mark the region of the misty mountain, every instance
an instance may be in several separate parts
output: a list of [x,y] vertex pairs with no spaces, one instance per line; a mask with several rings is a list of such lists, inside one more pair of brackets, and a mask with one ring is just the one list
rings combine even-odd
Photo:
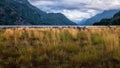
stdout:
[[114,15],[113,18],[105,19],[103,19],[99,22],[94,23],[94,25],[120,25],[120,11]]
[[93,25],[93,23],[98,22],[103,19],[106,18],[111,18],[115,15],[114,14],[118,12],[120,10],[106,10],[108,11],[104,11],[103,13],[98,14],[93,17],[89,19],[84,22],[84,25]]
[[66,18],[63,14],[59,13],[47,13],[43,11],[42,11],[39,9],[35,7],[28,2],[28,0],[1,0],[0,5],[0,25],[76,25],[75,23]]
[[81,25],[86,25],[86,22],[85,24],[86,20],[87,20],[89,19],[85,18],[83,19],[76,24]]

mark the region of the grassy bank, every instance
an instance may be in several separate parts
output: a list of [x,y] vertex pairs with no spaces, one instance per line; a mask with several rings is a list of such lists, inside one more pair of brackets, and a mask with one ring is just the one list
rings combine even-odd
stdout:
[[91,28],[82,29],[72,28],[19,28],[11,29],[13,28],[4,29],[0,29],[0,68],[120,68],[120,29],[119,27],[115,28],[98,28],[93,27]]

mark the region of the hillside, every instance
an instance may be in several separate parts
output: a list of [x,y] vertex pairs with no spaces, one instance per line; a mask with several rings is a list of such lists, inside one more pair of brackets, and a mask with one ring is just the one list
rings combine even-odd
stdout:
[[44,12],[37,8],[33,6],[26,0],[1,0],[0,5],[0,25],[77,25],[71,21],[64,16],[63,14],[59,13],[48,13]]
[[14,8],[14,6],[10,6],[5,0],[1,0],[0,5],[0,25],[10,25],[15,24],[13,25],[21,24],[25,24],[26,25],[31,23],[29,22],[24,18],[18,14],[18,13]]
[[93,25],[120,25],[120,12],[116,13],[113,17],[114,18],[107,19],[103,19],[99,22],[94,23]]
[[105,11],[101,13],[96,15],[89,19],[84,22],[85,25],[93,25],[93,23],[98,22],[103,19],[106,18],[112,18],[114,15],[115,14],[120,10],[108,10],[106,11]]

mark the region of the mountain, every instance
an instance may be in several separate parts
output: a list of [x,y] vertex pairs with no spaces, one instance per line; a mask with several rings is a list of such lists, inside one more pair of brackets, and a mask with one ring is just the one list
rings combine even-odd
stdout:
[[87,20],[89,19],[85,18],[78,22],[78,25],[87,25],[85,24],[86,20]]
[[93,23],[98,22],[103,19],[106,18],[111,18],[115,15],[114,14],[118,12],[120,10],[106,10],[108,11],[104,11],[103,13],[98,14],[91,18],[87,20],[86,20],[84,24],[87,25],[93,25]]
[[75,23],[66,18],[63,14],[59,13],[47,13],[43,11],[42,11],[39,9],[35,7],[28,2],[28,0],[1,0],[0,5],[0,25],[76,25]]
[[94,23],[93,25],[120,25],[120,11],[114,15],[113,18],[107,19],[103,19],[99,22]]
[[12,25],[12,24],[16,25],[19,24],[17,25],[22,24],[20,25],[24,24],[27,25],[31,23],[25,19],[21,16],[19,14],[14,8],[14,6],[10,6],[6,1],[7,0],[1,0],[0,5],[0,25]]

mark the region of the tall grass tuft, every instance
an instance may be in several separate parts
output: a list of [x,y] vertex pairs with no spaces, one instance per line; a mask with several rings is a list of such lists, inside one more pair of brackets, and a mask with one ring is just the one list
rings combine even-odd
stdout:
[[120,27],[112,28],[106,28],[108,27],[101,28],[95,27],[92,27],[84,29],[80,28],[13,28],[0,29],[0,68],[120,68]]

